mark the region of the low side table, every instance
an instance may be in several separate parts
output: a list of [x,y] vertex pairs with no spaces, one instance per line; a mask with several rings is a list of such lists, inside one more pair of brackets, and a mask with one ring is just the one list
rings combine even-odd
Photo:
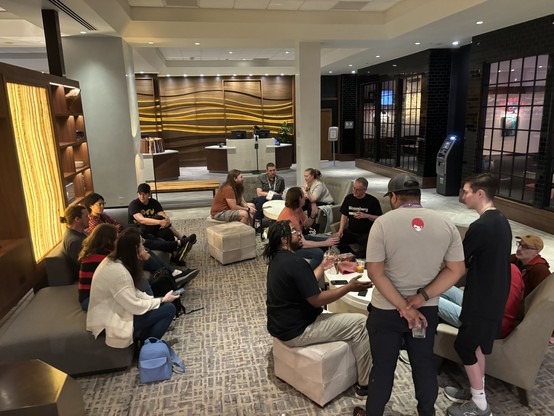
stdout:
[[0,369],[0,416],[85,416],[85,410],[82,392],[78,383],[67,374],[38,359],[34,359],[1,365]]
[[[373,288],[370,288],[365,296],[359,296],[357,292],[350,292],[328,305],[328,311],[336,313],[343,312],[368,314],[367,307],[371,300]],[[346,274],[336,273],[335,268],[330,269],[325,271],[324,275],[327,282],[329,282],[329,288],[332,289],[343,286],[341,285],[334,285],[331,281],[344,280],[348,281],[353,277],[359,275],[359,273],[352,273]],[[367,270],[364,270],[362,280],[368,281]]]

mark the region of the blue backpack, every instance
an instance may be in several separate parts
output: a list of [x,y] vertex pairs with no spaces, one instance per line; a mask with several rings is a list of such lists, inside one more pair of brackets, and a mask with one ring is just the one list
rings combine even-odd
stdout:
[[147,383],[171,379],[172,372],[185,373],[185,368],[183,364],[171,347],[165,342],[153,337],[146,339],[140,351],[138,363],[139,373],[141,383]]

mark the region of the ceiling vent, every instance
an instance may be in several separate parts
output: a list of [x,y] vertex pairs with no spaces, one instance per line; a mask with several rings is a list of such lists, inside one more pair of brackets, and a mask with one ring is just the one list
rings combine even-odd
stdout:
[[333,10],[360,10],[370,3],[369,2],[349,1],[339,1],[330,9]]
[[196,0],[165,0],[165,5],[168,7],[180,7],[197,8],[198,6],[198,1]]
[[58,0],[49,0],[50,3],[54,5],[70,17],[79,23],[86,28],[91,31],[95,31],[98,29],[80,16],[65,4]]

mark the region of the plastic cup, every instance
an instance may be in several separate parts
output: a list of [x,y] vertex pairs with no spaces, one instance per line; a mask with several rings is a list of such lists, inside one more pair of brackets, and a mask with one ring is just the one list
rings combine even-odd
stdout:
[[412,327],[412,334],[413,338],[425,338],[426,336],[426,328],[423,323],[424,322],[420,322],[420,326],[418,327]]
[[365,260],[359,259],[357,259],[357,263],[356,270],[358,273],[363,273],[363,272],[365,268]]

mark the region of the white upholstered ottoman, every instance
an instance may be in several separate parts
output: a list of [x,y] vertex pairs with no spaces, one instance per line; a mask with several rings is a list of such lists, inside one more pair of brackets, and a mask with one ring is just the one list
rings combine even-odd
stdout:
[[304,347],[288,347],[276,338],[273,338],[274,371],[276,376],[295,388],[316,403],[322,407],[338,395],[356,383],[357,379],[357,371],[353,354],[349,345],[345,342],[339,341],[322,344],[316,344]]
[[256,257],[256,240],[254,228],[240,222],[226,222],[226,223],[215,225],[206,229],[207,234],[209,254],[222,264],[227,264]]
[[209,216],[206,219],[206,228],[221,224],[226,224],[227,222],[214,219],[213,219],[211,215],[207,215]]

